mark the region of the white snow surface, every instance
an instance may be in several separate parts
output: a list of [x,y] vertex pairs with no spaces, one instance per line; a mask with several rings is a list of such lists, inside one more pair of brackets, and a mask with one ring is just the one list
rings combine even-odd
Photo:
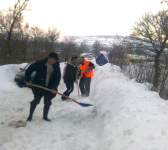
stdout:
[[[137,83],[133,80],[128,79],[124,74],[120,73],[120,69],[116,66],[109,63],[103,66],[96,65],[92,79],[90,96],[87,98],[78,97],[77,85],[75,84],[73,93],[71,93],[70,97],[80,102],[95,105],[88,107],[83,107],[70,100],[66,101],[61,101],[61,96],[57,95],[52,101],[52,104],[48,116],[53,122],[47,122],[42,119],[43,109],[43,98],[37,107],[34,113],[33,119],[24,127],[16,128],[10,124],[21,120],[25,121],[27,118],[29,113],[30,101],[34,98],[31,89],[26,87],[20,89],[14,82],[14,77],[17,72],[27,64],[24,64],[16,65],[16,64],[0,66],[0,146],[0,150],[168,150],[168,102],[159,97],[158,93],[151,91],[143,84]],[[58,88],[59,93],[63,93],[66,89],[62,79]],[[61,71],[64,69],[64,63],[60,63]],[[95,64],[95,59],[91,61]]]

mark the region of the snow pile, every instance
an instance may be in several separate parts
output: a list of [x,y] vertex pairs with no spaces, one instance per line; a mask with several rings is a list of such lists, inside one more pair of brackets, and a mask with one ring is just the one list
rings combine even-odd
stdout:
[[16,74],[17,73],[21,70],[19,69],[25,67],[27,63],[23,63],[19,65],[13,64],[0,66],[0,84],[1,82],[0,86],[0,90],[6,89],[13,88],[15,87],[14,80],[14,78]]
[[[167,144],[168,136],[168,102],[160,98],[156,92],[148,91],[147,87],[143,84],[136,83],[134,80],[130,80],[121,73],[119,71],[119,67],[107,63],[107,64],[101,67],[97,65],[94,71],[94,76],[91,83],[91,92],[89,98],[79,98],[76,84],[74,90],[70,97],[82,103],[90,103],[94,105],[90,107],[83,107],[71,101],[61,101],[61,98],[58,94],[52,101],[52,105],[49,113],[49,117],[52,121],[51,123],[42,120],[43,106],[43,98],[36,109],[32,121],[28,123],[25,127],[16,128],[8,125],[12,123],[10,122],[21,120],[25,121],[29,112],[29,103],[34,98],[30,88],[18,88],[13,81],[14,75],[20,67],[20,65],[10,65],[0,66],[0,72],[1,80],[5,85],[5,89],[1,85],[0,92],[1,97],[0,102],[0,150],[38,150],[90,150],[168,150]],[[61,94],[66,90],[65,85],[62,80],[61,80],[58,90]],[[61,72],[64,67],[64,63],[61,63]],[[91,61],[95,64],[95,59]],[[9,90],[6,86],[10,86]]]

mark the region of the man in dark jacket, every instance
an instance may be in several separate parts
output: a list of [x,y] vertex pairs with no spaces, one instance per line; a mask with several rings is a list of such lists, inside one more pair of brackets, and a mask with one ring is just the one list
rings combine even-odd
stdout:
[[[63,75],[64,83],[66,84],[67,90],[62,94],[68,96],[69,98],[70,93],[73,91],[74,87],[74,83],[76,80],[77,66],[76,67],[77,60],[77,56],[73,56],[75,57],[72,57],[70,61],[68,63],[65,69],[65,74]],[[62,98],[62,100],[66,100],[66,98],[62,96],[61,100]]]
[[27,119],[27,121],[31,121],[32,119],[33,114],[36,107],[40,102],[41,99],[44,95],[44,106],[43,115],[43,119],[47,121],[52,121],[47,117],[49,110],[49,109],[52,103],[51,101],[56,95],[55,93],[59,84],[61,77],[61,75],[59,63],[58,61],[59,59],[56,53],[52,52],[51,52],[48,57],[42,60],[37,61],[29,66],[29,67],[26,71],[25,75],[26,81],[26,83],[29,87],[30,83],[30,79],[31,75],[35,70],[36,72],[35,76],[33,80],[33,84],[39,85],[45,87],[46,87],[52,90],[51,92],[49,91],[44,90],[40,88],[34,87],[32,87],[32,91],[34,95],[34,100],[30,102],[30,113]]

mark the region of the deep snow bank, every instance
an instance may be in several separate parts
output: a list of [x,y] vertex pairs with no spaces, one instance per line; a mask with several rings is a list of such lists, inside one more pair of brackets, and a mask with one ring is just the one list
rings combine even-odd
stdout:
[[[30,150],[48,150],[46,149],[55,150],[55,149],[62,150],[112,150],[110,149],[119,150],[167,150],[168,130],[168,103],[162,99],[159,98],[158,93],[149,91],[144,84],[135,83],[134,80],[130,80],[121,73],[119,71],[119,67],[109,64],[107,64],[101,67],[96,65],[96,69],[94,71],[95,76],[92,78],[91,89],[91,95],[87,98],[78,98],[76,84],[74,92],[69,96],[81,102],[94,104],[94,107],[90,107],[84,108],[71,101],[64,102],[63,103],[58,95],[52,101],[53,103],[49,113],[49,117],[53,121],[49,123],[42,120],[43,99],[36,109],[33,119],[26,127],[17,129],[8,125],[11,121],[20,120],[26,120],[29,112],[29,104],[33,97],[31,89],[27,88],[21,88],[17,87],[13,80],[15,73],[19,71],[20,65],[10,65],[0,66],[0,76],[5,80],[0,80],[5,85],[0,88],[1,99],[0,100],[0,124],[0,134],[0,149],[5,150],[11,149],[16,150],[21,149]],[[66,90],[65,85],[62,79],[58,89],[62,93]],[[65,63],[60,63],[62,72]],[[95,64],[95,60],[91,61]]]
[[16,85],[12,83],[14,83],[14,78],[17,72],[18,73],[20,70],[20,68],[24,68],[25,67],[27,63],[23,63],[18,65],[16,64],[4,65],[0,66],[0,84],[1,82],[0,86],[0,90],[9,89],[15,88]]

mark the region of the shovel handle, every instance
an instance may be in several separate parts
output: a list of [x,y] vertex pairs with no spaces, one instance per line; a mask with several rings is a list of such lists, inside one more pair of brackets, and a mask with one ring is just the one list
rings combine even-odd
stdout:
[[78,77],[76,72],[76,76],[77,86],[78,93],[78,97],[80,97],[79,86],[78,81]]
[[[68,99],[70,99],[76,103],[78,104],[80,103],[75,100],[67,96],[60,93],[56,91],[54,92]],[[36,87],[47,90],[48,91],[53,91],[51,89],[41,86],[34,84],[31,83],[30,85]]]

